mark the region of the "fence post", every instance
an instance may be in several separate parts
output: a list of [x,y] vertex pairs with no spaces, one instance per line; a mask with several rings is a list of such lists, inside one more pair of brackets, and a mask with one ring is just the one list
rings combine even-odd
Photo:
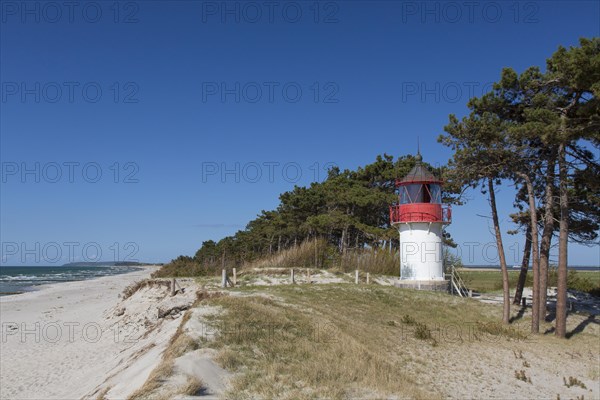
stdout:
[[370,282],[370,273],[367,272],[366,277],[366,283],[369,284]]
[[359,282],[359,270],[355,270],[355,284],[358,284]]
[[176,289],[175,291],[176,282],[175,278],[172,278],[171,287],[171,295],[172,297],[173,295],[174,297]]
[[222,269],[222,287],[225,288],[226,288],[227,284],[227,276],[226,269]]
[[311,282],[311,275],[310,270],[311,269],[307,268],[307,283],[310,284]]
[[291,278],[291,283],[294,284],[295,284],[295,272],[293,268],[291,268],[291,274],[290,272]]
[[237,284],[237,269],[235,268],[233,268],[233,285],[236,286]]

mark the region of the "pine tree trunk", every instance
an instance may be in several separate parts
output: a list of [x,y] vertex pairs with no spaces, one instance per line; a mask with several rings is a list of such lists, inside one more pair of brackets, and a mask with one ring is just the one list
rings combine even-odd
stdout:
[[315,240],[314,238],[315,244],[315,268],[319,268],[318,255],[318,238],[315,234]]
[[531,240],[531,225],[527,226],[523,257],[521,267],[520,273],[518,279],[515,295],[513,302],[513,304],[518,305],[521,303],[523,290],[525,286],[529,265],[531,254],[532,245]]
[[346,239],[347,233],[347,227],[345,226],[342,231],[342,235],[340,241],[340,252],[342,255],[345,254]]
[[538,224],[534,190],[532,182],[528,175],[524,174],[521,174],[525,181],[527,187],[532,234],[532,262],[533,278],[532,309],[532,325],[531,329],[532,333],[539,333],[539,293],[540,289],[539,284],[539,245]]
[[503,285],[503,323],[508,324],[510,317],[510,293],[508,273],[502,239],[496,203],[493,179],[488,177],[488,182],[490,198],[490,205],[491,205],[494,228],[501,268]]
[[545,196],[545,202],[544,225],[540,246],[540,276],[539,283],[540,287],[539,296],[539,315],[540,321],[545,321],[547,309],[547,284],[551,243],[554,230],[554,193],[553,193],[555,174],[555,158],[554,154],[548,164],[548,169],[546,177]]
[[559,246],[558,275],[557,292],[556,315],[556,336],[566,338],[567,297],[567,258],[568,236],[568,207],[567,170],[565,148],[565,143],[560,143],[558,154],[559,174],[560,214],[559,231]]

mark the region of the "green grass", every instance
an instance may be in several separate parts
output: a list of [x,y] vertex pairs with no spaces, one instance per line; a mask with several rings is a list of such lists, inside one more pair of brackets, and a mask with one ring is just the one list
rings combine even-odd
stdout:
[[[502,289],[502,276],[500,270],[484,271],[477,271],[461,270],[460,275],[470,289],[483,293],[501,291]],[[571,271],[570,269],[568,288],[588,292],[596,288],[600,289],[600,271]],[[516,286],[519,274],[519,270],[511,270],[509,273],[509,285],[512,291]],[[549,274],[548,286],[556,286],[556,274],[555,270],[551,270]],[[532,287],[532,274],[530,270],[527,276],[526,287]]]

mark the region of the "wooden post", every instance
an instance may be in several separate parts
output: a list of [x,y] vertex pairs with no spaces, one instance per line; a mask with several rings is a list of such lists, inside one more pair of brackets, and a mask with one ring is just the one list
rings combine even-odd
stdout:
[[294,284],[295,284],[295,272],[293,268],[291,268],[291,283]]
[[359,282],[359,270],[355,270],[355,284],[358,284]]
[[236,286],[237,284],[237,272],[236,268],[233,268],[233,285]]
[[369,284],[370,282],[370,273],[367,272],[366,279],[366,283]]
[[307,268],[307,283],[310,284],[311,282],[311,277],[310,270],[311,269]]
[[176,288],[175,290],[176,282],[175,278],[172,278],[171,287],[171,296],[174,296],[175,294]]
[[226,288],[227,284],[227,276],[226,269],[222,269],[222,287],[225,288]]

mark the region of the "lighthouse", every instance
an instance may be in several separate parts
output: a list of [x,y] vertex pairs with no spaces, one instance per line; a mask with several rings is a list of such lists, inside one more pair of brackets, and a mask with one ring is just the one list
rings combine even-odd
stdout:
[[396,180],[396,187],[398,194],[398,203],[390,207],[390,223],[398,229],[400,241],[400,280],[396,286],[409,287],[433,290],[444,290],[448,287],[444,277],[443,258],[443,225],[451,223],[451,209],[449,205],[442,205],[442,181],[431,173],[423,164],[420,152],[415,157],[416,162],[414,167],[404,178]]

